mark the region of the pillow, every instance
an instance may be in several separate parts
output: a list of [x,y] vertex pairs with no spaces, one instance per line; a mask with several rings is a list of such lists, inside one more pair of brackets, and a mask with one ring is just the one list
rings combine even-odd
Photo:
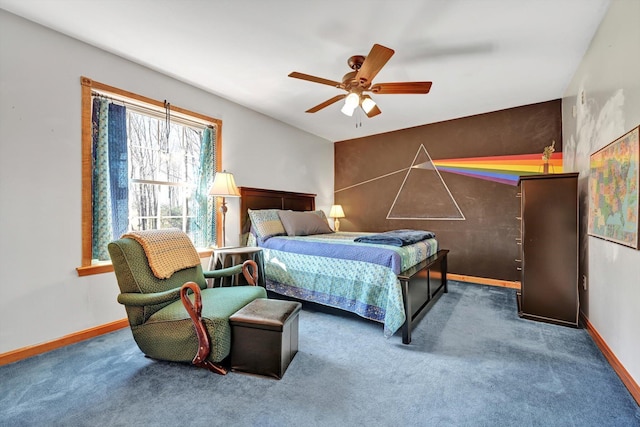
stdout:
[[251,233],[246,233],[247,237],[246,244],[247,247],[253,247],[258,246],[258,244],[257,239],[255,234],[250,232]]
[[310,211],[313,213],[317,215],[321,218],[325,220],[326,222],[327,218],[324,211],[322,210],[317,210],[315,211]]
[[261,240],[265,240],[271,237],[281,235],[286,235],[286,232],[282,224],[278,215],[279,210],[275,209],[254,210],[248,209],[248,211],[252,226],[256,233],[256,237]]
[[288,236],[303,236],[315,234],[324,234],[333,233],[333,230],[329,226],[325,216],[324,220],[319,213],[323,211],[279,211],[278,214]]

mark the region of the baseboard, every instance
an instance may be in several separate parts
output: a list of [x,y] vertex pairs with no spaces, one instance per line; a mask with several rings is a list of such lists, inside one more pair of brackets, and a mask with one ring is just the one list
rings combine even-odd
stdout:
[[620,362],[597,331],[581,311],[580,316],[586,329],[598,347],[630,393],[638,405],[640,405],[640,388],[639,386]]
[[516,281],[508,281],[504,280],[470,276],[451,273],[447,273],[447,279],[463,282],[473,283],[486,285],[503,287],[515,289],[521,289],[521,283]]
[[31,346],[25,347],[5,353],[0,354],[0,366],[15,362],[40,354],[62,347],[82,341],[120,329],[130,326],[127,319],[122,319],[113,322],[84,330],[44,343]]

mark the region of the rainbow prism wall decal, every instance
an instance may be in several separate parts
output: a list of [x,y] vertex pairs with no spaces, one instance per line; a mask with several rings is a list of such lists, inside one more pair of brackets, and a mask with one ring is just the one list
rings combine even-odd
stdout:
[[[433,165],[440,171],[462,175],[497,182],[514,186],[518,185],[519,176],[528,175],[543,174],[544,162],[541,157],[541,154],[536,154],[530,154],[484,157],[465,158],[432,160]],[[549,164],[549,173],[562,173],[562,152],[557,152],[552,154]]]

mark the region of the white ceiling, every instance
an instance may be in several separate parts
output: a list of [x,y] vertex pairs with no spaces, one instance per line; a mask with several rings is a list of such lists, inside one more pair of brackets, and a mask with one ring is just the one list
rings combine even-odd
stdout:
[[[0,0],[1,8],[153,69],[331,141],[343,140],[528,104],[561,98],[608,7],[608,0],[233,0]],[[374,79],[374,83],[402,81],[434,81],[428,95],[372,95],[383,113],[373,118],[344,116],[340,111],[342,101],[313,114],[304,113],[308,109],[344,91],[337,88],[287,77],[292,70],[339,82],[349,70],[346,60],[354,54],[367,55],[374,42],[392,48],[396,53]]]

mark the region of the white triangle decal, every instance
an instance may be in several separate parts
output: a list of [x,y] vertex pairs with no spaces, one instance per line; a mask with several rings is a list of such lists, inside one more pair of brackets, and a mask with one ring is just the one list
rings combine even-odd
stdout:
[[458,205],[423,144],[421,144],[415,156],[411,165],[407,170],[403,181],[390,208],[386,218],[400,220],[466,220]]

